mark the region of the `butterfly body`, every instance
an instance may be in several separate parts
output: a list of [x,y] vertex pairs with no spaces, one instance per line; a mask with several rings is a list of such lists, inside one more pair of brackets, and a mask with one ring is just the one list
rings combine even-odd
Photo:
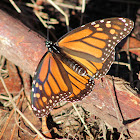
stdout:
[[50,41],[46,41],[46,47],[48,47],[48,50],[39,64],[34,76],[32,87],[32,92],[31,96],[32,108],[35,113],[37,117],[42,117],[49,114],[51,110],[55,107],[57,103],[63,100],[72,102],[81,100],[91,92],[94,86],[94,78],[98,79],[106,74],[110,68],[113,62],[115,54],[115,46],[124,38],[130,33],[133,28],[133,22],[126,18],[108,18],[110,19],[105,19],[92,22],[77,28],[62,37],[58,42],[54,44]]
[[54,54],[55,53],[58,59],[59,59],[64,63],[75,72],[80,75],[82,76],[86,76],[87,75],[86,68],[85,68],[80,64],[73,59],[66,55],[62,50],[62,49],[57,46],[57,44],[55,44],[50,41],[46,41],[46,46],[50,52]]

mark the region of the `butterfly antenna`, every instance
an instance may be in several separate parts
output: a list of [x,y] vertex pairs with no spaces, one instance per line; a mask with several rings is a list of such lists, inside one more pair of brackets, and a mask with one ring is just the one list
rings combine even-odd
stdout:
[[47,28],[47,40],[49,40],[49,28]]
[[83,18],[85,10],[86,4],[86,0],[82,0],[82,5],[81,14],[80,25],[84,24],[83,23]]

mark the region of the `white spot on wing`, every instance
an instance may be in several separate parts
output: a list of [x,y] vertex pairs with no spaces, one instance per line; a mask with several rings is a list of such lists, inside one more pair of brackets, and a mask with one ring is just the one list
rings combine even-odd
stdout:
[[86,26],[84,25],[81,26],[82,28]]
[[96,23],[95,22],[91,22],[91,25],[95,25]]

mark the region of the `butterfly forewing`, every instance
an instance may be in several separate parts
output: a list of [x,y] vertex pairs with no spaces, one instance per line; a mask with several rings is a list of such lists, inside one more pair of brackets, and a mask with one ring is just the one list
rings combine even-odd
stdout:
[[[92,77],[95,77],[95,72],[96,73],[98,73],[98,77],[97,75],[96,78],[100,78],[100,74],[99,72],[104,66],[106,60],[110,55],[112,51],[118,43],[130,33],[133,28],[133,22],[130,20],[126,18],[110,18],[108,19],[104,19],[89,23],[73,30],[69,33],[64,36],[58,41],[58,45],[63,49],[65,53],[74,59],[82,64],[88,70],[88,74]],[[102,75],[106,74],[110,67],[109,65],[107,70]],[[92,66],[92,62],[97,64]],[[107,60],[113,61],[113,59],[109,59]],[[112,64],[112,62],[109,63]],[[97,68],[100,67],[102,68]]]
[[50,52],[48,52],[39,65],[33,81],[32,90],[32,97],[31,95],[32,103],[32,107],[35,113],[38,117],[41,117],[48,114],[53,107],[55,106],[56,102],[59,102],[73,93],[73,92],[70,80],[69,80],[67,72],[65,70],[60,62],[55,59],[54,58]]

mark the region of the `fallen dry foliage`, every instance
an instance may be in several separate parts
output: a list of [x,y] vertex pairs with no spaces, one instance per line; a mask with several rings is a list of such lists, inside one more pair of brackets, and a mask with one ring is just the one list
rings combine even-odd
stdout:
[[[4,80],[6,85],[14,100],[17,108],[20,110],[37,129],[37,130],[41,130],[41,123],[39,119],[35,117],[30,107],[28,100],[30,100],[30,78],[28,74],[33,75],[34,72],[41,58],[47,50],[44,44],[45,39],[41,37],[36,33],[30,30],[20,22],[18,20],[11,17],[0,9],[0,54],[4,56],[7,60],[6,68],[4,68],[8,70],[8,76],[6,76]],[[88,116],[86,116],[86,123],[90,126],[92,121],[96,118],[94,117],[97,116],[105,122],[107,126],[111,126],[117,128],[119,132],[126,133],[126,129],[128,129],[132,138],[136,139],[140,139],[140,102],[140,98],[138,98],[136,90],[134,90],[131,88],[129,83],[121,79],[109,76],[105,76],[102,80],[96,80],[94,89],[89,96],[82,100],[83,101],[78,102],[85,110],[90,112]],[[0,83],[0,88],[1,100],[4,106],[0,108],[0,130],[1,128],[0,136],[4,139],[16,139],[20,136],[21,138],[28,139],[33,139],[36,135],[35,131],[31,127],[17,112],[15,115],[15,111],[4,88],[2,83]],[[68,110],[72,110],[72,106],[70,103],[61,108],[52,110],[51,114],[57,121],[58,122],[63,124],[63,128],[62,129],[70,133],[71,132],[71,136],[66,135],[71,138],[74,132],[68,130],[68,127],[64,126],[64,116],[66,120],[70,120],[67,117],[72,114],[74,114],[71,118],[77,117],[73,111],[68,113]],[[83,125],[80,131],[79,129],[79,124],[81,125],[81,123],[75,123],[71,126],[75,128],[77,133],[84,130]],[[62,131],[56,126],[50,129],[59,135],[62,135]],[[121,115],[116,102],[116,98],[115,93],[117,97],[123,117],[123,119]],[[21,89],[24,84],[24,91]],[[60,118],[58,120],[55,118],[56,116]],[[70,126],[71,122],[68,126],[69,126],[69,130],[71,130]],[[130,37],[130,42],[131,40],[136,41]],[[63,116],[63,112],[65,114],[70,114]],[[9,63],[10,60],[13,64]],[[16,64],[19,68],[15,67]],[[86,136],[87,140],[88,138],[87,134]],[[62,114],[59,116],[58,113]]]

